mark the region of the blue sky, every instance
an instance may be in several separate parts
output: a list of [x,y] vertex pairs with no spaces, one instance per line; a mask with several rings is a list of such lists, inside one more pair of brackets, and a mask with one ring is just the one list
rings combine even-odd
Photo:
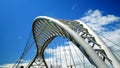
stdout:
[[[86,12],[89,10],[98,10],[102,11],[103,15],[109,14],[114,15],[118,17],[120,17],[120,0],[0,0],[0,30],[1,28],[0,35],[0,64],[14,63],[16,60],[21,54],[24,48],[28,38],[28,36],[31,30],[32,24],[33,21],[35,17],[40,16],[47,16],[60,19],[67,19],[71,20],[78,19],[84,16],[85,16],[85,12]],[[111,25],[112,28],[114,24],[112,23],[109,27],[107,26],[103,26],[110,28]]]

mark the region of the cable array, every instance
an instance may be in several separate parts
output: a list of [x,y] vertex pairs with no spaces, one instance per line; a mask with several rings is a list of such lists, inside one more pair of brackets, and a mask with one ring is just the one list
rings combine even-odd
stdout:
[[[120,45],[119,45],[106,37],[103,35],[100,36],[102,37],[108,41],[109,42],[118,47],[120,51],[120,49]],[[117,51],[114,49],[110,47],[109,47],[111,50],[116,56],[116,57],[120,58],[120,55],[118,53],[119,51]]]
[[29,51],[34,45],[34,40],[32,36],[32,32],[30,32],[29,35],[27,42],[25,46],[21,55],[12,67],[13,68],[18,68],[21,63],[23,63],[25,57]]
[[[45,61],[47,62],[48,68],[81,68],[94,67],[94,65],[93,67],[91,63],[90,65],[90,63],[87,59],[78,48],[70,41],[64,37],[61,37],[59,36],[55,38],[46,48],[44,53],[45,57]],[[84,56],[84,58],[82,57]],[[48,60],[49,58],[49,62]]]

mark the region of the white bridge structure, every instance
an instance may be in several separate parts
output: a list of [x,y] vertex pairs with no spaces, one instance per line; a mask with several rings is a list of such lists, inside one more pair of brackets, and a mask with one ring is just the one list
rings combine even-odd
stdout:
[[[38,16],[40,17],[36,17],[33,23],[32,30],[33,35],[36,46],[36,54],[32,61],[25,67],[28,68],[88,68],[89,66],[93,66],[89,68],[120,68],[120,63],[118,59],[100,37],[87,25],[83,22],[79,20],[67,20],[57,19],[45,16]],[[84,60],[81,61],[79,60],[81,57],[78,56],[78,58],[74,57],[73,50],[69,50],[70,54],[72,53],[73,54],[69,56],[63,57],[66,55],[60,54],[55,56],[60,57],[62,55],[62,57],[57,59],[56,63],[55,60],[53,63],[53,59],[50,57],[53,57],[53,55],[46,56],[47,54],[45,53],[47,48],[52,41],[58,36],[64,38],[65,38],[74,44],[74,48],[75,47],[83,54],[80,54],[85,56],[82,58],[87,58],[86,59],[88,62],[81,64]],[[85,67],[84,65],[88,64],[86,63],[89,63],[88,67]],[[14,65],[14,67],[12,68],[17,68],[18,65]],[[59,50],[59,52],[64,52],[60,50]],[[61,59],[64,58],[64,61]],[[81,62],[81,63],[78,64],[78,62]],[[57,41],[61,41],[63,40],[59,40]],[[69,57],[71,56],[71,60]],[[82,65],[83,67],[79,67]],[[58,44],[60,43],[55,43]],[[64,48],[63,50],[65,51]],[[49,58],[49,63],[48,61]],[[53,49],[55,49],[54,47]],[[56,54],[58,54],[57,52]],[[77,62],[76,60],[77,58]],[[66,63],[65,61],[66,59]],[[51,65],[50,63],[51,61]],[[55,65],[54,63],[55,61]],[[71,61],[71,65],[70,63]],[[78,54],[79,56],[79,53]],[[64,64],[65,63],[67,64]]]

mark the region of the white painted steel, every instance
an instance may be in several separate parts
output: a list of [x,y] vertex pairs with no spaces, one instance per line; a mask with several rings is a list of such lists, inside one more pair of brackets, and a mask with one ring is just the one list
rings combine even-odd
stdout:
[[[53,18],[45,16],[40,16],[38,17],[34,20],[39,19],[47,19],[52,21],[57,25],[58,25],[65,31],[70,34],[71,38],[73,38],[79,45],[79,46],[83,47],[86,52],[93,61],[98,68],[107,68],[107,66],[102,60],[95,52],[84,40],[85,39],[83,39],[76,33],[66,25],[63,23]],[[75,42],[74,41],[74,43],[75,43]]]
[[101,45],[101,48],[104,49],[105,52],[107,56],[111,61],[112,59],[112,63],[114,67],[115,68],[120,68],[120,62],[119,61],[115,56],[110,50],[108,47],[98,35],[88,26],[83,22],[79,20],[75,20],[78,21],[81,25],[82,23],[83,27],[87,29],[91,35],[95,37],[96,42]]

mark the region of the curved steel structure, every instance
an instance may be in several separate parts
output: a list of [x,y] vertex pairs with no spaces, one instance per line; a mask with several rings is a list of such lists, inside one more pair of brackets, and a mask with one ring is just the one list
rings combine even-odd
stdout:
[[[103,61],[108,60],[115,68],[119,68],[120,66],[120,64],[116,57],[115,57],[106,45],[97,35],[93,30],[89,28],[86,24],[81,21],[75,20],[76,21],[67,20],[55,19],[50,17],[44,16],[40,16],[38,17],[34,20],[32,30],[33,30],[33,34],[37,49],[37,52],[35,57],[32,61],[28,66],[29,68],[36,65],[41,66],[45,66],[47,68],[48,68],[48,67],[45,61],[44,55],[44,51],[47,46],[55,37],[59,35],[59,36],[63,36],[65,37],[74,43],[81,51],[87,58],[90,62],[92,64],[99,68],[106,68],[108,67],[106,63]],[[101,57],[103,58],[100,58]]]

